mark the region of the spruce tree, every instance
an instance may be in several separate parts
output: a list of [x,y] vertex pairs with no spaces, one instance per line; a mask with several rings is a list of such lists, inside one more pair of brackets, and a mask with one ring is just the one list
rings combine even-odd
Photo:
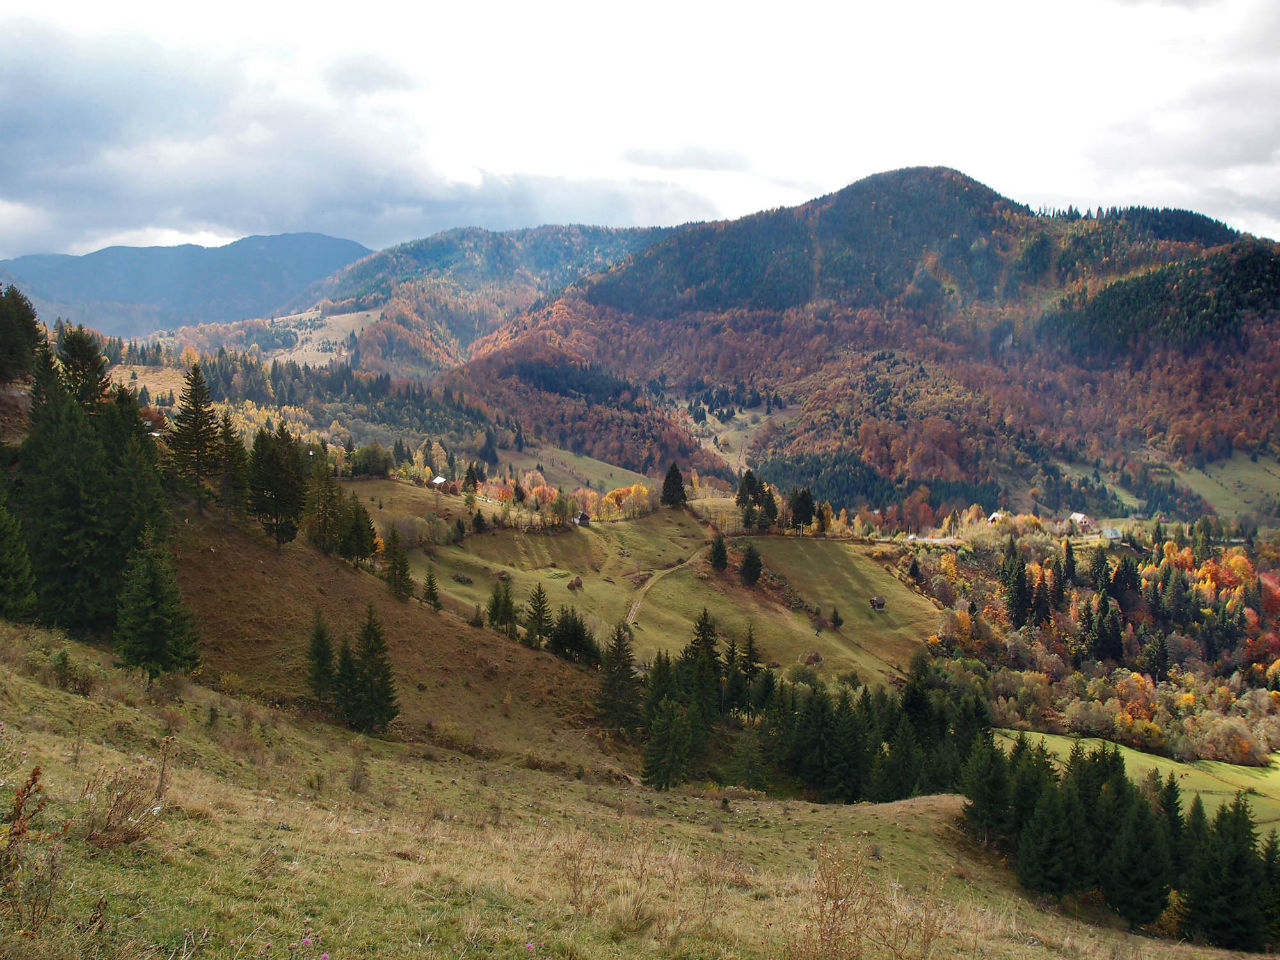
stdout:
[[433,610],[438,611],[442,608],[442,603],[438,588],[433,565],[428,567],[424,580],[422,595],[422,600],[430,606]]
[[552,631],[552,617],[548,598],[542,585],[538,582],[532,591],[526,608],[525,625],[526,629],[525,642],[528,646],[539,648]]
[[392,594],[397,600],[406,601],[413,596],[414,586],[410,573],[408,557],[397,528],[392,524],[386,543],[387,581]]
[[23,621],[32,616],[36,609],[35,582],[27,549],[19,523],[6,507],[4,500],[0,497],[0,619],[12,621]]
[[965,821],[970,830],[987,844],[1006,836],[1010,817],[1010,778],[1005,756],[989,734],[975,740],[961,777],[962,790],[968,800],[963,809]]
[[322,706],[329,706],[333,704],[336,679],[332,638],[319,609],[317,608],[307,651],[308,669],[308,687],[316,701]]
[[1167,831],[1162,822],[1154,817],[1147,799],[1139,796],[1135,798],[1120,821],[1104,857],[1101,871],[1102,891],[1108,903],[1133,926],[1151,923],[1164,911],[1171,878]]
[[173,563],[166,549],[147,530],[128,559],[120,595],[113,644],[123,664],[142,667],[153,678],[164,672],[191,670],[199,661],[196,637],[190,614],[183,603]]
[[198,512],[202,513],[207,497],[206,483],[215,473],[219,451],[219,422],[213,408],[209,389],[198,362],[192,364],[184,379],[184,387],[179,399],[170,442],[178,474],[193,486]]
[[71,399],[87,412],[92,411],[102,400],[108,389],[110,382],[106,372],[108,364],[97,335],[78,324],[75,328],[65,327],[61,330],[57,344],[57,352],[62,382]]
[[1069,848],[1069,837],[1063,835],[1067,827],[1063,811],[1062,795],[1057,783],[1047,784],[1038,798],[1032,815],[1021,835],[1017,851],[1016,873],[1020,884],[1030,891],[1060,898],[1071,889],[1073,865],[1064,854]]
[[685,707],[668,698],[664,698],[658,706],[649,728],[649,736],[643,751],[642,783],[656,790],[667,790],[681,782],[685,777],[691,744],[690,722]]
[[645,726],[651,729],[659,707],[663,700],[676,697],[676,684],[674,668],[670,655],[664,651],[659,651],[655,656],[646,677],[643,716]]
[[674,460],[670,465],[665,477],[659,503],[665,506],[676,508],[683,506],[687,501],[682,474]]
[[710,549],[710,564],[715,571],[722,572],[727,568],[728,560],[726,544],[722,533],[717,532]]
[[297,535],[305,502],[306,476],[299,443],[287,430],[282,421],[274,435],[261,428],[256,434],[250,455],[249,470],[251,508],[266,532],[275,541],[278,552],[283,543],[292,541]]
[[357,691],[353,728],[368,733],[383,733],[399,713],[398,697],[396,693],[392,666],[383,628],[375,616],[373,606],[368,604],[366,619],[358,635],[355,656]]
[[112,518],[131,505],[111,502],[108,491],[112,483],[107,455],[84,412],[55,381],[46,383],[47,395],[33,403],[27,434],[19,453],[19,476],[22,482],[14,490],[13,512],[22,522],[36,587],[39,616],[46,624],[79,631],[103,631],[115,623],[121,560],[137,543],[113,536]]
[[739,573],[742,581],[746,586],[754,586],[758,581],[762,572],[762,560],[754,544],[748,543],[745,547]]
[[333,697],[337,715],[348,727],[356,728],[361,712],[361,686],[358,666],[349,641],[344,637],[340,643],[334,672]]
[[635,728],[640,721],[641,692],[639,680],[635,674],[632,631],[625,621],[620,621],[614,628],[602,655],[602,671],[600,688],[597,699],[597,713],[606,727],[626,732]]
[[29,299],[11,284],[0,296],[0,382],[14,379],[31,370],[37,345],[43,341],[43,334],[36,312]]
[[248,455],[242,440],[233,426],[229,413],[223,413],[219,426],[217,469],[217,488],[218,502],[222,509],[224,524],[229,526],[233,516],[242,514],[247,505],[248,487]]
[[1069,539],[1064,539],[1063,544],[1063,563],[1062,567],[1064,582],[1067,586],[1073,585],[1076,577],[1076,562],[1073,545]]

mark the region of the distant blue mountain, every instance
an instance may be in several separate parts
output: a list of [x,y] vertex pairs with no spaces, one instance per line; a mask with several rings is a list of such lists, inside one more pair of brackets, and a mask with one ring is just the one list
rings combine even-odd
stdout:
[[372,252],[357,242],[309,233],[253,236],[216,248],[187,245],[168,247],[111,247],[82,256],[35,255],[0,261],[0,283],[14,284],[33,301],[43,321],[50,324],[59,316],[111,335],[129,337],[199,322],[225,322],[272,315],[320,280]]

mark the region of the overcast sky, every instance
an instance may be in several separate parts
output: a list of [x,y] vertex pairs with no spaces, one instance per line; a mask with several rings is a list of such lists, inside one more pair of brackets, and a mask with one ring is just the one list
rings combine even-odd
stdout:
[[36,252],[84,253],[111,244],[223,243],[244,235],[316,230],[379,248],[455,226],[511,227],[552,222],[646,225],[735,216],[817,197],[875,172],[913,165],[949,165],[1032,207],[1143,204],[1192,208],[1259,235],[1280,237],[1280,4],[1272,0],[1142,0],[723,3],[395,3],[291,4],[292,15],[263,0],[209,4],[0,1],[0,259]]

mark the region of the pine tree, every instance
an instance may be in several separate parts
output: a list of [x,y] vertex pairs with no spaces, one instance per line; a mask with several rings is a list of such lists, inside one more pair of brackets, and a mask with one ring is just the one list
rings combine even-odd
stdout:
[[630,731],[636,727],[640,719],[641,694],[639,681],[634,670],[633,638],[631,628],[621,620],[614,628],[602,655],[602,670],[600,690],[597,699],[597,713],[606,727],[623,731]]
[[1189,888],[1189,926],[1212,944],[1230,949],[1256,951],[1262,949],[1264,922],[1258,896],[1264,881],[1263,863],[1257,851],[1254,826],[1247,802],[1240,793],[1230,804],[1220,806],[1205,842],[1201,843],[1193,857]]
[[249,461],[250,495],[251,508],[266,532],[275,541],[278,551],[283,543],[292,541],[297,535],[305,502],[305,469],[299,443],[286,429],[282,421],[274,435],[260,428],[255,437]]
[[1064,815],[1061,791],[1056,783],[1050,782],[1038,798],[1032,817],[1023,830],[1018,844],[1016,870],[1019,883],[1030,891],[1060,897],[1071,890],[1073,866],[1064,854],[1069,848],[1070,837],[1064,835],[1067,825]]
[[442,608],[442,601],[438,589],[433,565],[428,567],[425,577],[422,593],[422,600],[430,606],[433,610],[438,611]]
[[358,566],[364,560],[373,555],[375,548],[376,534],[370,515],[353,490],[343,506],[340,520],[341,538],[338,550],[343,558],[350,560]]
[[0,382],[12,380],[31,370],[37,345],[43,341],[43,336],[36,312],[29,299],[11,284],[0,297]]
[[386,543],[387,580],[392,594],[397,600],[406,601],[413,596],[414,586],[410,573],[408,557],[397,528],[392,524]]
[[101,349],[98,336],[78,324],[75,328],[63,327],[58,339],[57,350],[62,382],[71,399],[87,412],[93,410],[102,400],[110,384],[107,374],[107,360]]
[[19,523],[6,507],[4,500],[0,497],[0,619],[12,621],[24,621],[35,613],[37,600],[35,589],[35,582],[27,549]]
[[963,811],[967,826],[987,845],[1007,835],[1010,813],[1010,778],[1005,756],[989,735],[976,739],[961,776],[962,791],[968,799]]
[[344,637],[340,643],[334,672],[333,689],[333,698],[338,717],[349,727],[356,728],[361,708],[361,686],[359,672],[355,656],[348,640]]
[[722,533],[717,532],[710,549],[710,564],[715,571],[722,572],[727,568],[728,560],[726,544]]
[[234,429],[229,413],[224,413],[220,421],[217,464],[218,484],[218,502],[223,511],[224,524],[229,526],[233,515],[242,514],[247,505],[248,487],[248,454],[238,433]]
[[143,667],[152,678],[166,672],[191,670],[199,661],[196,637],[190,614],[183,603],[173,562],[164,547],[147,531],[127,561],[119,602],[113,641],[115,650],[125,665]]
[[324,707],[333,704],[336,679],[332,638],[320,612],[317,608],[307,651],[308,669],[308,687],[316,701]]
[[664,698],[658,706],[649,728],[649,737],[643,751],[642,783],[656,790],[666,790],[679,783],[684,779],[690,752],[691,740],[690,722],[685,707],[668,698]]
[[754,586],[758,581],[762,572],[762,560],[754,544],[748,543],[744,550],[740,570],[740,577],[743,583],[748,586]]
[[219,422],[213,408],[209,389],[198,362],[192,364],[184,379],[184,388],[180,396],[170,442],[178,474],[193,485],[198,512],[202,513],[207,496],[206,482],[214,475],[219,453]]
[[357,684],[356,705],[352,712],[354,729],[367,733],[382,733],[400,712],[395,688],[393,672],[384,632],[371,603],[367,609],[367,616],[358,636],[355,654]]
[[544,640],[550,635],[552,628],[552,619],[549,602],[544,588],[538,582],[532,591],[526,608],[525,625],[526,629],[525,638],[526,645],[536,648],[540,648]]
[[1164,911],[1171,877],[1167,833],[1162,822],[1153,817],[1148,801],[1142,797],[1136,797],[1121,820],[1104,857],[1101,873],[1103,893],[1108,903],[1133,926],[1153,922]]
[[1108,562],[1105,548],[1100,547],[1095,552],[1091,561],[1088,573],[1090,583],[1098,593],[1106,593],[1110,585],[1111,575],[1110,567]]
[[664,479],[660,500],[661,505],[677,508],[685,505],[687,499],[682,474],[674,460],[670,465]]
[[46,624],[72,630],[101,631],[115,623],[121,559],[137,544],[116,536],[110,519],[114,513],[131,505],[109,501],[110,467],[106,453],[82,408],[72,401],[56,380],[43,384],[37,376],[37,393],[47,389],[47,394],[33,403],[28,432],[19,455],[21,484],[14,489],[13,511],[22,523],[36,589],[39,615]]

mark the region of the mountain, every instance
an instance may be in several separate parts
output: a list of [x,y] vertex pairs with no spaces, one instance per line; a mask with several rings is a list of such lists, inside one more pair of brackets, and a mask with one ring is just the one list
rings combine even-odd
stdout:
[[33,255],[0,262],[0,280],[20,286],[47,322],[58,316],[93,327],[109,335],[131,337],[190,323],[225,322],[269,315],[317,281],[370,252],[353,241],[306,233],[248,237],[222,247],[208,248],[190,244],[172,247],[111,247],[82,256]]
[[[668,442],[622,464],[643,470],[702,441],[728,469],[750,463],[782,485],[808,485],[837,506],[899,499],[923,483],[934,500],[993,503],[1004,490],[1051,509],[1082,493],[1063,474],[1070,465],[1109,466],[1135,490],[1147,462],[1182,460],[1198,463],[1244,453],[1275,452],[1280,420],[1266,385],[1280,372],[1280,348],[1274,324],[1280,304],[1280,249],[1189,211],[1142,208],[1037,213],[952,169],[914,168],[877,175],[798,207],[762,212],[736,221],[690,225],[530,311],[473,345],[471,362],[452,381],[525,419],[526,433],[556,422],[555,431],[597,457],[620,445],[600,428],[624,408],[629,435]],[[738,445],[727,456],[716,432],[738,412]]]
[[300,309],[319,302],[320,311],[328,315],[378,311],[378,318],[359,332],[353,364],[375,372],[411,375],[432,372],[463,361],[472,342],[534,305],[541,298],[558,294],[567,286],[671,235],[672,228],[616,228],[549,225],[500,233],[476,228],[450,230],[375,253],[345,267],[295,300],[293,306]]

